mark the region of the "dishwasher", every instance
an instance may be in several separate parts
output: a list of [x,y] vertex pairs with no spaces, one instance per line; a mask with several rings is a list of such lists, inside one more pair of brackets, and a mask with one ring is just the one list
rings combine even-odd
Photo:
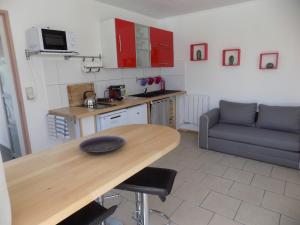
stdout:
[[127,123],[127,114],[126,110],[119,110],[109,113],[107,113],[96,116],[96,122],[97,132],[107,129],[119,126],[126,125]]

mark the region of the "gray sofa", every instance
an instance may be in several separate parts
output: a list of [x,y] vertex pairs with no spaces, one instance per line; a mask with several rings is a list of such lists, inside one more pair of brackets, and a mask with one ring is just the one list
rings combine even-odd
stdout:
[[300,149],[300,107],[287,107],[259,105],[257,113],[257,103],[248,104],[229,102],[221,100],[220,107],[211,110],[200,117],[199,142],[199,147],[239,156],[267,162],[285,166],[299,169]]

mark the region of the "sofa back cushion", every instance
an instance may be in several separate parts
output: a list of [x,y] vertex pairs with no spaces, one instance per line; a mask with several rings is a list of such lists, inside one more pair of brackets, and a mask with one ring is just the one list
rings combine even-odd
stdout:
[[277,130],[298,133],[300,133],[300,107],[293,107],[273,106],[261,105],[263,104],[259,105],[259,112],[257,124],[257,127],[267,129]]
[[220,123],[225,123],[239,125],[250,126],[254,126],[255,124],[255,117],[257,109],[257,103],[238,103],[221,100],[220,103]]

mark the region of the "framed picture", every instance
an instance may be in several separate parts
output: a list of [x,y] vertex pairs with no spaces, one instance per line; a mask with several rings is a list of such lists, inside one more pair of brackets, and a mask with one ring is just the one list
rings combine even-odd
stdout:
[[276,69],[278,68],[278,64],[279,54],[278,52],[268,52],[266,53],[261,53],[260,56],[259,69],[264,70],[272,69]]
[[240,65],[241,51],[240,49],[226,49],[224,50],[223,51],[223,55],[222,62],[223,66],[238,66]]
[[192,44],[190,47],[190,60],[193,61],[200,61],[207,60],[208,58],[208,44],[206,43],[200,43],[196,44]]

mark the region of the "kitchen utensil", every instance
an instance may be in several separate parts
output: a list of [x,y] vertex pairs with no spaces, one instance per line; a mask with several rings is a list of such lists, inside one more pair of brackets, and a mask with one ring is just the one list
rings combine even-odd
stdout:
[[155,77],[155,84],[159,84],[161,82],[162,78],[159,76],[157,77]]
[[[89,108],[94,108],[94,107],[96,104],[96,93],[93,91],[85,91],[83,94],[83,98],[84,100],[83,105]],[[90,94],[90,96],[87,95]]]
[[116,150],[120,149],[125,143],[125,141],[123,138],[116,136],[101,136],[103,137],[98,137],[89,139],[85,141],[80,144],[80,149],[85,152],[97,154],[110,152]]
[[140,81],[141,86],[146,86],[147,82],[148,82],[147,78],[142,78]]
[[154,82],[154,78],[150,77],[149,79],[148,77],[148,85],[152,85]]

